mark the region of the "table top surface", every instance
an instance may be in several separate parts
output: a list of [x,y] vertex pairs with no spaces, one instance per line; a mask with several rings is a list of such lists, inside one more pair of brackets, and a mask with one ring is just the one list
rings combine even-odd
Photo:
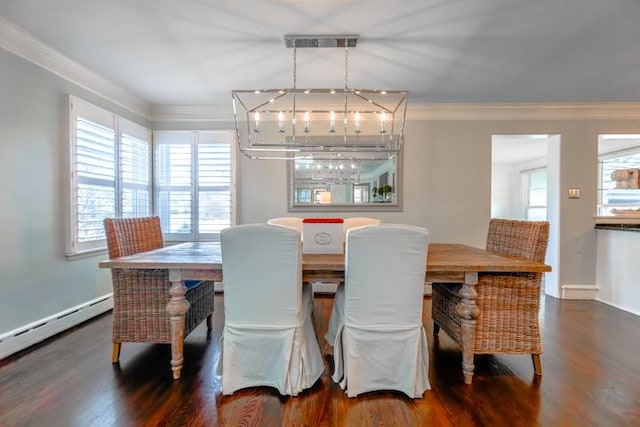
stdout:
[[[497,254],[478,248],[462,244],[440,243],[431,243],[428,248],[427,263],[427,272],[546,272],[551,271],[551,267],[542,263]],[[177,269],[206,270],[221,270],[222,262],[220,244],[216,242],[187,242],[179,244],[115,259],[102,261],[98,265],[103,268]],[[302,265],[304,271],[344,271],[345,258],[343,254],[303,254]]]

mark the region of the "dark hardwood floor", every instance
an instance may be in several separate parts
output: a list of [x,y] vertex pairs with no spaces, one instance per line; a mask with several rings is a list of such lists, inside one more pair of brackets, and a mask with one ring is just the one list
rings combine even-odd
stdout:
[[[541,317],[544,352],[542,359],[544,376],[535,377],[530,356],[476,356],[476,372],[472,386],[463,384],[460,349],[443,333],[434,343],[429,298],[424,299],[424,321],[430,344],[430,377],[432,389],[415,401],[395,392],[376,392],[349,399],[330,377],[331,361],[326,344],[322,346],[327,366],[325,374],[315,386],[297,397],[282,397],[271,388],[246,389],[229,396],[222,396],[215,368],[220,352],[219,342],[223,321],[223,295],[217,294],[214,329],[208,334],[203,323],[185,341],[185,362],[182,380],[173,381],[169,367],[170,349],[167,345],[123,344],[120,364],[111,365],[110,314],[105,314],[29,350],[0,362],[0,426],[262,426],[580,426],[640,426],[640,318],[595,301],[563,301],[545,297]],[[332,304],[332,296],[317,296],[314,302],[320,337],[324,334]]]

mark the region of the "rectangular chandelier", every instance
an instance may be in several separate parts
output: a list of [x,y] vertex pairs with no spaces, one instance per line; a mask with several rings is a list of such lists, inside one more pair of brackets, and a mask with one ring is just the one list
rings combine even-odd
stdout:
[[[290,160],[311,155],[315,158],[333,158],[337,156],[352,159],[380,160],[392,158],[402,150],[408,91],[354,89],[348,88],[348,48],[356,46],[357,36],[293,36],[285,36],[285,45],[294,49],[294,88],[279,89],[233,90],[232,95],[238,147],[243,154],[252,159],[283,159]],[[344,89],[308,89],[296,87],[296,60],[295,49],[301,47],[345,47],[345,76]]]

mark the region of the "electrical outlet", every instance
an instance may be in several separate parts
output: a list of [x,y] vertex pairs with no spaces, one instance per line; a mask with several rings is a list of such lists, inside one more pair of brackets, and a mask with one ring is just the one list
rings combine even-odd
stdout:
[[580,189],[578,188],[569,188],[568,193],[568,197],[571,199],[579,199],[580,197]]

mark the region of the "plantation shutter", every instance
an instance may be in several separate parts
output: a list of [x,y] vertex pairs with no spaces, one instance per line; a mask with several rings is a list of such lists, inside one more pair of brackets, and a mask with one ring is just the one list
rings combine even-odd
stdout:
[[151,210],[151,180],[150,159],[151,151],[150,130],[117,116],[105,110],[74,97],[69,97],[70,113],[70,208],[71,214],[70,227],[71,231],[67,253],[72,254],[106,248],[106,240],[103,225],[104,218],[110,217],[150,215]]
[[233,224],[232,172],[233,168],[232,149],[232,133],[224,131],[156,131],[154,135],[155,153],[156,212],[160,216],[165,239],[169,241],[192,240],[219,240],[220,230]]

